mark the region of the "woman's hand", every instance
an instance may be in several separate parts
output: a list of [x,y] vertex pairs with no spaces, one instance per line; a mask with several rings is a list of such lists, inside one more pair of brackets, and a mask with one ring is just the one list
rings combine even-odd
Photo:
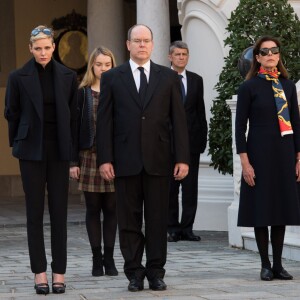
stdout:
[[76,166],[72,167],[71,167],[69,171],[69,177],[72,179],[79,179],[80,173],[80,168]]
[[[255,173],[253,168],[249,161],[247,153],[240,153],[240,156],[242,168],[242,175],[245,181],[248,185],[252,187],[255,186]],[[300,172],[300,169],[299,170]]]
[[296,181],[299,182],[300,182],[300,160],[297,159],[295,168],[296,170]]

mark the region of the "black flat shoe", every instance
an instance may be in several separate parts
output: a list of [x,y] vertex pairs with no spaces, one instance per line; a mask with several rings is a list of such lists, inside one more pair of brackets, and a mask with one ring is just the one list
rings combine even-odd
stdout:
[[180,234],[173,232],[174,233],[170,233],[168,236],[168,242],[176,242],[180,240],[181,238]]
[[132,279],[131,279],[128,286],[128,290],[132,292],[135,292],[140,291],[144,289],[144,284],[143,280],[138,279],[134,278]]
[[274,278],[275,278],[283,280],[292,280],[293,278],[293,276],[289,274],[286,270],[282,268],[282,270],[278,272],[279,271],[273,270]]
[[274,276],[274,275],[271,269],[266,268],[262,268],[260,274],[260,276],[261,280],[268,281],[269,281],[273,280]]
[[42,294],[46,295],[49,294],[49,287],[48,283],[38,283],[40,284],[35,284],[34,287],[35,291],[36,289],[36,294]]
[[162,291],[167,289],[167,286],[163,280],[164,279],[159,278],[155,278],[151,280],[149,280],[149,287],[151,290],[158,291]]
[[181,237],[182,240],[191,241],[200,241],[201,239],[201,237],[196,235],[195,236],[193,232],[189,232],[187,233],[183,233]]

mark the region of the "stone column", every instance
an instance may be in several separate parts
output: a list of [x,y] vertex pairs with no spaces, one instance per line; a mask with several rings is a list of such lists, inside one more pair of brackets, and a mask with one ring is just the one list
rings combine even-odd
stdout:
[[137,24],[144,24],[150,27],[153,33],[154,37],[154,48],[151,59],[156,63],[161,64],[166,66],[170,66],[167,56],[170,42],[170,31],[169,8],[169,0],[137,0]]
[[110,49],[114,54],[118,65],[123,63],[125,61],[126,49],[126,35],[124,27],[123,0],[88,0],[87,15],[88,47],[89,54],[96,47],[102,45]]
[[237,227],[238,210],[239,204],[240,184],[241,176],[241,166],[239,157],[236,153],[235,138],[235,127],[236,109],[237,97],[235,94],[231,100],[227,100],[226,102],[229,106],[231,110],[232,120],[232,146],[233,154],[234,186],[234,199],[232,203],[228,208],[228,226],[229,244],[235,247],[243,247],[242,233],[242,229],[239,227]]

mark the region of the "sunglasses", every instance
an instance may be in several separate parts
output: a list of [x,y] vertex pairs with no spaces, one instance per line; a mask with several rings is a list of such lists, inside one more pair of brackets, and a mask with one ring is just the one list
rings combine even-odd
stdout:
[[263,48],[259,49],[259,54],[262,56],[267,56],[269,53],[270,50],[272,54],[278,54],[280,51],[279,47],[273,47],[271,48]]
[[35,36],[39,34],[41,32],[45,34],[46,35],[51,36],[52,34],[52,30],[48,28],[42,28],[44,29],[38,28],[34,29],[33,29],[31,33],[31,36]]

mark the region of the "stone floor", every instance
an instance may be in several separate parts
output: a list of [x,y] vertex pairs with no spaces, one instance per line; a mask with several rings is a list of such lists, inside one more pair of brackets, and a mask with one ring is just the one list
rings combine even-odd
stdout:
[[[166,272],[165,281],[168,286],[168,290],[161,292],[155,292],[149,289],[146,281],[144,291],[133,293],[127,291],[128,282],[122,270],[123,260],[117,242],[115,253],[116,264],[119,271],[119,276],[113,277],[91,277],[91,255],[84,222],[85,208],[77,196],[70,199],[68,225],[68,266],[66,276],[67,289],[64,295],[55,295],[50,293],[47,298],[53,299],[78,300],[119,299],[133,299],[146,300],[150,299],[175,300],[213,299],[218,300],[233,299],[300,299],[300,262],[284,260],[284,266],[296,278],[291,281],[274,280],[270,282],[264,282],[259,279],[260,266],[258,254],[250,251],[232,248],[228,244],[227,232],[198,231],[202,238],[201,242],[189,242],[183,241],[168,244],[168,260],[166,266]],[[12,300],[16,299],[29,300],[40,299],[44,296],[36,295],[33,286],[33,275],[30,270],[27,245],[24,206],[24,201],[21,197],[12,199],[0,199],[0,299]],[[50,229],[47,212],[45,222],[45,235],[47,254],[50,262]]]

